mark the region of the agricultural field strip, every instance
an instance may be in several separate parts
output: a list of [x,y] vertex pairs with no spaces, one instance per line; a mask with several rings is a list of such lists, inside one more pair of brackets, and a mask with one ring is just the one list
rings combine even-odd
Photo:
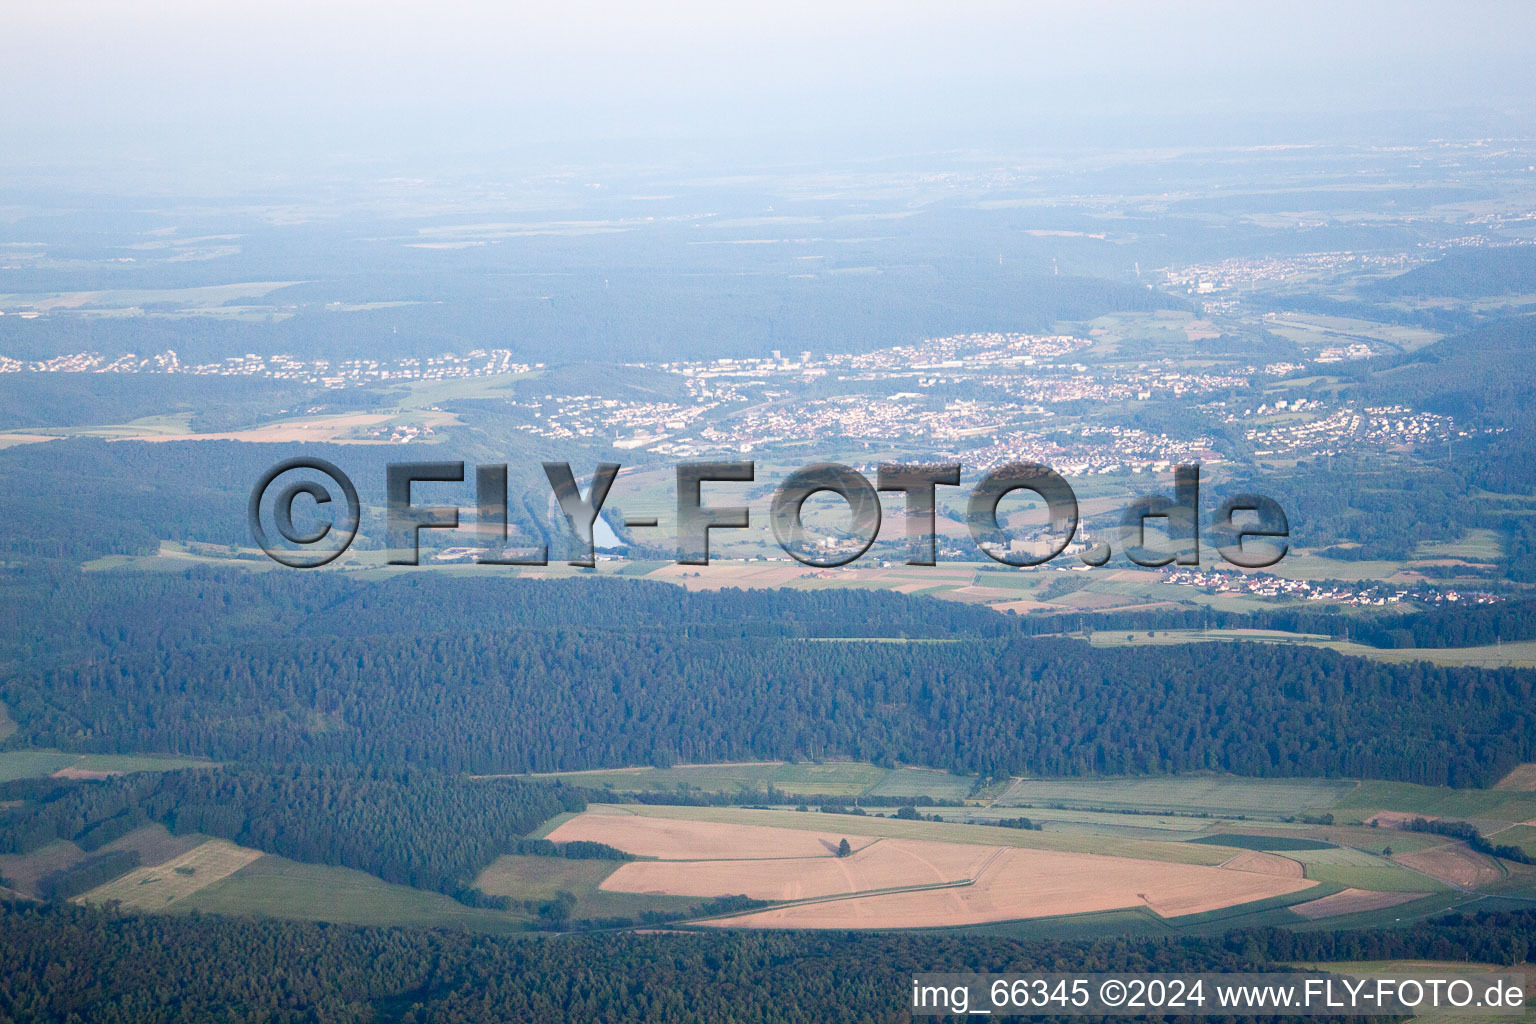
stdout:
[[[1288,851],[1286,855],[1306,865],[1306,877],[1347,888],[1371,891],[1406,892],[1460,892],[1464,894],[1480,894],[1471,888],[1457,885],[1438,874],[1399,860],[1403,851],[1388,857],[1362,849],[1341,846],[1333,849],[1310,851]],[[1410,855],[1423,852],[1424,846],[1406,852]]]
[[1509,870],[1497,860],[1474,851],[1461,841],[1451,841],[1440,845],[1393,856],[1392,863],[1466,893],[1480,893],[1481,886],[1508,876]]
[[[831,858],[842,840],[847,838],[856,853],[874,841],[875,837],[818,830],[800,830],[787,834],[782,830],[764,827],[760,822],[719,821],[681,816],[641,814],[639,806],[602,805],[575,816],[547,834],[547,838],[557,842],[582,840],[606,843],[637,855],[673,862],[685,861],[698,862],[760,859],[771,862],[792,858]],[[757,859],[754,855],[762,849],[774,850],[775,856]]]
[[[850,886],[847,890],[810,892],[802,896],[798,884],[777,876],[753,879],[750,869],[767,864],[790,864],[794,859],[713,862],[703,879],[681,877],[686,861],[630,862],[603,882],[604,890],[677,893],[693,896],[741,894],[777,903],[773,910],[723,918],[720,924],[839,927],[873,915],[876,927],[907,927],[900,901],[918,899],[909,909],[916,913],[920,924],[965,923],[1070,914],[1145,905],[1162,917],[1181,916],[1289,894],[1320,884],[1300,876],[1298,864],[1275,856],[1267,871],[1223,870],[1220,866],[1181,864],[1079,852],[994,847],[968,879],[937,879],[924,885]],[[595,812],[573,819],[583,837],[592,831],[614,846],[630,846],[623,832],[639,824],[640,815]],[[781,831],[721,822],[715,826],[738,843],[754,833]],[[985,890],[975,896],[937,905],[926,898],[944,890],[969,890],[979,885]],[[852,859],[816,857],[817,866],[838,867],[845,881],[859,854]],[[839,911],[817,913],[794,909],[827,902],[846,904],[851,918]],[[1256,859],[1265,855],[1228,849],[1222,861],[1244,856]],[[913,854],[931,853],[928,843],[910,843]],[[956,850],[984,848],[984,844],[955,843]],[[990,877],[1001,862],[1009,866],[999,877]],[[881,843],[864,844],[863,852],[881,850]],[[729,873],[734,866],[747,869],[740,878]],[[1119,884],[1106,886],[1104,880],[1112,876]],[[641,875],[626,881],[623,872]],[[642,828],[640,840],[653,838]]]
[[1019,779],[995,801],[995,806],[1042,807],[1061,805],[1067,809],[1138,813],[1184,813],[1192,816],[1263,816],[1282,818],[1336,806],[1360,786],[1359,782],[1339,780],[1265,780],[1192,776],[1164,778],[1106,779]]
[[1520,763],[1492,788],[1499,790],[1526,792],[1536,791],[1536,763]]
[[233,874],[263,856],[261,851],[238,846],[215,838],[160,864],[135,869],[78,897],[77,902],[100,902],[115,900],[125,905],[143,909],[153,909],[163,907]]
[[53,775],[65,778],[76,777],[87,778],[138,771],[167,771],[193,767],[211,767],[214,763],[203,759],[154,754],[96,754],[61,751],[47,748],[30,748],[0,752],[0,782],[24,778],[40,778]]
[[[964,797],[969,791],[971,779],[928,769],[884,769],[862,762],[797,763],[776,761],[685,764],[662,769],[647,767],[581,770],[569,772],[477,776],[472,778],[526,777],[536,779],[558,779],[574,785],[623,791],[669,791],[682,787],[709,792],[748,792],[770,785],[785,792],[804,797],[863,797],[885,786],[880,795],[899,796],[935,795],[930,790],[943,789],[940,795]],[[901,785],[909,779],[914,785]]]
[[[976,885],[988,869],[1006,852],[1008,848],[999,848],[976,873],[974,877],[947,881],[881,888],[773,901],[773,909],[777,909],[866,898],[876,896],[961,888]],[[694,919],[689,923],[699,923],[719,920],[740,915],[738,910],[708,917]]]
[[[1090,833],[1053,833],[950,822],[907,821],[899,819],[789,811],[758,811],[736,808],[659,805],[594,805],[589,813],[614,813],[645,817],[741,824],[817,832],[840,837],[843,833],[831,831],[846,826],[851,833],[1033,849],[1073,853],[1095,853],[1148,860],[1209,866],[1213,867],[1243,851],[1237,848],[1112,837]],[[561,839],[558,828],[549,838]]]
[[1230,870],[1238,870],[1277,875],[1285,877],[1305,877],[1305,867],[1298,861],[1271,852],[1254,850],[1243,852],[1218,866]]
[[[776,901],[823,898],[831,896],[968,884],[981,875],[1005,847],[876,837],[845,858],[826,855],[800,858],[687,861],[646,861],[625,863],[602,881],[600,888],[609,891],[715,897],[729,894]],[[925,872],[934,876],[925,881],[905,881],[922,878]]]
[[1292,905],[1287,909],[1308,920],[1318,920],[1326,918],[1373,911],[1415,901],[1433,894],[1416,892],[1385,892],[1352,888],[1347,888],[1316,899]]
[[1121,858],[1010,848],[974,884],[779,906],[707,922],[714,927],[800,927],[823,928],[868,927],[936,927],[1083,914],[1144,906],[1164,919],[1208,912],[1287,895],[1317,887],[1314,881],[1194,865],[1148,863]]
[[1098,631],[1086,641],[1096,647],[1167,645],[1195,643],[1249,643],[1300,644],[1388,663],[1424,661],[1443,666],[1536,667],[1536,642],[1520,641],[1491,645],[1432,648],[1380,648],[1317,634],[1290,633],[1279,630],[1173,630],[1159,631],[1156,637],[1137,636],[1127,640],[1128,634],[1118,631]]

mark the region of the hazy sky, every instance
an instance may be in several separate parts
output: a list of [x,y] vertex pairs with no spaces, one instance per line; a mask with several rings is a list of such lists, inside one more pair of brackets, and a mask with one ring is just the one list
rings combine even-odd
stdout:
[[1253,112],[1326,113],[1478,107],[1530,114],[1536,107],[1531,41],[1536,38],[1536,2],[1490,2],[1080,3],[706,2],[521,4],[472,0],[261,0],[50,0],[41,4],[9,0],[0,42],[6,85],[0,96],[5,159],[11,162],[230,150],[319,158],[338,150],[401,155],[424,149],[505,149],[535,141],[657,137],[699,139],[824,133],[890,138],[905,146],[987,140],[1018,124],[1105,116],[1188,119]]

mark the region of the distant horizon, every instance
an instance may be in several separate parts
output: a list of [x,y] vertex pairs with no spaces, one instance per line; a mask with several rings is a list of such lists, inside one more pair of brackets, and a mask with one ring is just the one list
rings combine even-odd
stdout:
[[125,165],[174,168],[205,161],[226,174],[288,173],[369,163],[442,172],[462,162],[508,154],[527,164],[721,156],[761,163],[779,149],[790,159],[859,159],[980,147],[1006,152],[1036,148],[1395,138],[1433,128],[1451,136],[1536,132],[1536,80],[1525,42],[1536,35],[1536,6],[1495,2],[1450,8],[1423,3],[1297,4],[1262,12],[1191,2],[1148,9],[1114,2],[1057,8],[986,3],[951,12],[916,4],[746,5],[723,11],[690,1],[638,8],[599,3],[540,12],[463,0],[427,9],[403,4],[223,5],[214,10],[176,0],[149,8],[78,0],[14,11],[0,48],[12,85],[0,99],[4,167],[94,167],[109,178]]

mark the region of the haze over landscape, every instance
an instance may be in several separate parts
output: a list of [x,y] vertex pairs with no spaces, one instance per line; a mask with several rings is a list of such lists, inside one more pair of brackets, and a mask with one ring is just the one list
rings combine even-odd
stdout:
[[[0,48],[11,86],[0,97],[0,977],[0,1021],[873,1021],[915,1017],[913,977],[934,973],[1317,971],[1366,976],[1528,964],[1536,921],[1536,92],[1530,4],[928,5],[119,4],[73,0],[11,11]],[[832,464],[854,499],[819,489],[788,522],[784,495],[811,464]],[[1076,501],[1070,516],[1015,483],[1058,479]],[[938,477],[930,519],[900,471]],[[720,513],[704,562],[695,499]]]

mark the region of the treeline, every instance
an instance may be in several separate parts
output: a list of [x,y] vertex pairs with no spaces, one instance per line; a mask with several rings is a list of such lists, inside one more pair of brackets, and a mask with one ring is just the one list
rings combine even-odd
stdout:
[[1025,830],[1043,831],[1043,826],[1029,818],[1020,816],[1020,817],[998,819],[992,823],[998,827],[1011,828]]
[[[597,843],[563,844],[519,840],[555,814],[584,810],[585,800],[568,786],[501,779],[474,781],[417,768],[380,769],[324,766],[286,769],[243,767],[132,774],[99,781],[82,781],[46,789],[17,787],[29,795],[19,806],[0,811],[0,851],[25,854],[59,838],[89,844],[104,831],[116,836],[153,820],[177,834],[202,833],[295,860],[360,869],[390,882],[458,895],[482,869],[502,853],[520,852],[586,858],[621,859],[622,853]],[[0,785],[0,798],[17,798]]]
[[558,857],[575,860],[602,860],[623,861],[635,859],[632,854],[600,842],[581,840],[557,842],[546,839],[518,839],[505,852],[518,855]]
[[771,906],[771,902],[738,895],[711,898],[687,908],[669,910],[647,909],[634,916],[620,915],[572,919],[579,899],[573,894],[561,889],[551,899],[514,901],[508,896],[487,894],[473,890],[461,900],[472,905],[504,910],[522,909],[534,917],[527,927],[531,930],[581,933],[645,927],[649,928],[712,917],[741,914]]
[[1473,849],[1490,856],[1525,864],[1536,863],[1521,847],[1513,845],[1496,845],[1487,838],[1471,823],[1451,820],[1417,817],[1399,825],[1406,831],[1437,834],[1461,840]]
[[1209,938],[1109,938],[1087,941],[1024,941],[980,934],[734,932],[703,934],[598,934],[535,939],[404,928],[363,928],[198,915],[134,915],[61,904],[0,903],[0,1020],[155,1024],[201,1020],[426,1024],[496,1024],[542,1020],[765,1024],[816,1024],[904,1019],[914,972],[1145,971],[1262,971],[1288,963],[1399,959],[1456,960],[1512,965],[1529,960],[1536,912],[1459,914],[1383,930],[1292,932],[1280,929],[1243,930]]

